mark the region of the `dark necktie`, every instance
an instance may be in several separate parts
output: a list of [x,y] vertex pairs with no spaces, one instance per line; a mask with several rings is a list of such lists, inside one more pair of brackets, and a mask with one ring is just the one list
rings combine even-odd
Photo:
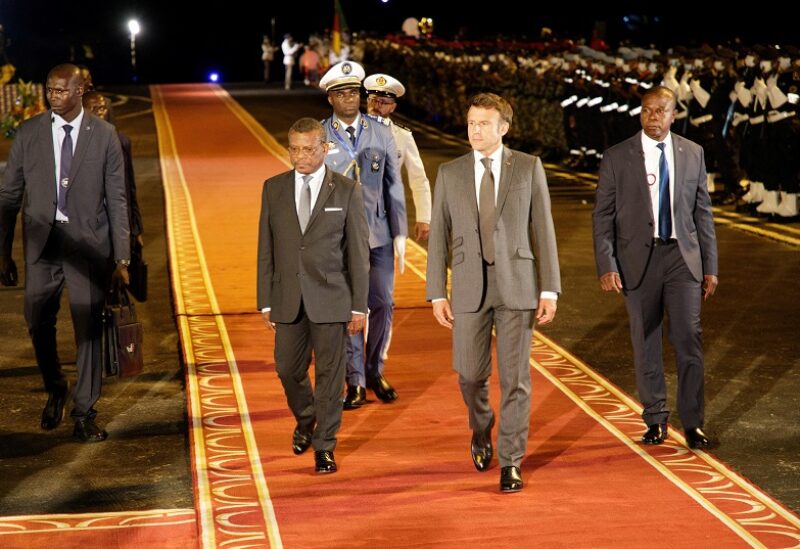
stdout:
[[349,138],[352,145],[355,146],[355,128],[351,126],[346,128],[346,132],[349,134]]
[[661,150],[659,164],[659,229],[658,234],[660,239],[665,240],[671,238],[672,232],[671,203],[669,185],[669,169],[665,152],[665,143],[657,143],[657,147]]
[[311,191],[309,182],[312,177],[311,175],[302,175],[303,183],[299,198],[298,213],[298,217],[302,234],[305,233],[311,214]]
[[495,259],[493,237],[495,222],[495,203],[494,180],[491,168],[492,158],[482,158],[481,160],[485,169],[481,181],[479,193],[479,221],[480,227],[481,247],[483,258],[488,264],[493,264]]
[[69,179],[73,155],[73,145],[72,138],[70,134],[72,126],[68,125],[64,125],[65,136],[62,144],[60,162],[60,174],[57,197],[57,208],[64,216],[68,216],[66,204],[66,194],[69,183]]

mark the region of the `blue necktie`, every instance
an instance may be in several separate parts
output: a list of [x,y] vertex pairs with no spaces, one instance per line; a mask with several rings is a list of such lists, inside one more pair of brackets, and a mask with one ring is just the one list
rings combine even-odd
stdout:
[[66,201],[66,194],[69,183],[69,179],[73,155],[73,142],[70,133],[73,127],[69,125],[64,125],[65,136],[62,144],[60,162],[60,174],[57,197],[57,208],[64,216],[68,216]]
[[669,169],[665,152],[665,143],[661,142],[656,145],[661,151],[659,163],[659,225],[658,234],[660,239],[665,240],[671,239],[672,231],[671,206],[669,183]]

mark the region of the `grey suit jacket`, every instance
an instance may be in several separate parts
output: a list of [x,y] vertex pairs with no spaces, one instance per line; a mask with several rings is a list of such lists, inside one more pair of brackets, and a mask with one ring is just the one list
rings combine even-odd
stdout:
[[301,299],[309,319],[316,323],[349,322],[353,310],[366,312],[369,277],[369,257],[368,234],[360,186],[353,180],[326,169],[323,183],[304,235],[300,229],[294,194],[295,172],[291,171],[280,174],[266,181],[263,186],[259,233],[257,276],[257,305],[259,309],[269,307],[272,322],[290,323],[297,319],[300,309]]
[[[373,117],[361,114],[361,128],[357,143],[356,159],[360,173],[359,181],[363,192],[363,198],[369,230],[369,242],[371,249],[390,244],[395,236],[408,234],[405,198],[396,145],[389,126]],[[326,165],[334,171],[356,180],[353,158],[348,151],[349,137],[332,117],[322,121],[325,128],[330,147],[325,161]]]
[[[641,142],[641,131],[632,137],[610,148],[604,154],[600,169],[593,219],[595,257],[598,276],[611,272],[619,272],[625,289],[636,289],[641,283],[652,249],[654,222]],[[693,142],[672,132],[675,175],[673,205],[673,224],[681,254],[696,281],[703,281],[703,274],[718,275],[718,269],[715,230],[707,184],[703,148]]]
[[[130,249],[128,210],[124,178],[124,163],[116,128],[85,110],[71,169],[70,184],[66,195],[71,227],[77,225],[85,250],[85,255],[95,261],[130,259]],[[18,128],[10,154],[0,191],[0,255],[11,256],[16,216],[22,206],[26,263],[35,263],[41,255],[55,220],[57,194],[56,190],[55,159],[51,126],[53,113],[48,111],[26,121]]]
[[[550,199],[544,170],[539,158],[504,147],[496,210],[496,229],[494,233],[495,269],[500,296],[507,308],[518,310],[537,308],[540,291],[561,292],[557,245],[550,207]],[[447,297],[447,262],[450,254],[452,273],[451,304],[454,313],[473,312],[480,308],[483,285],[483,271],[474,168],[474,156],[472,152],[440,166],[435,186],[427,266],[427,301]]]

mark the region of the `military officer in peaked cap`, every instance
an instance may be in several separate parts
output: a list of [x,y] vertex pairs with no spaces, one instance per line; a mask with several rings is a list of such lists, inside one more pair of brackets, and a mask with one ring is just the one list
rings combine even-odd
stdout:
[[363,66],[351,61],[343,61],[332,66],[320,81],[320,87],[326,90],[334,114],[322,122],[326,130],[329,147],[326,162],[328,168],[361,182],[365,209],[369,227],[370,263],[368,336],[365,344],[363,335],[359,334],[350,338],[348,344],[347,391],[343,403],[344,409],[355,409],[366,403],[366,388],[373,390],[378,398],[385,402],[393,402],[398,394],[383,375],[384,365],[383,353],[390,330],[393,310],[394,266],[394,254],[398,256],[398,269],[403,272],[407,224],[406,209],[396,145],[388,122],[367,116],[360,112],[360,88],[365,75]]

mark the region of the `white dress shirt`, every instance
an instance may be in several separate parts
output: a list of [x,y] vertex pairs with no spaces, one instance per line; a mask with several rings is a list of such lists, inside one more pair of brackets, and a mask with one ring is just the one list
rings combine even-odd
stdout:
[[325,166],[324,162],[319,169],[311,174],[302,174],[296,171],[295,172],[295,179],[294,194],[296,210],[299,217],[300,198],[302,189],[304,182],[303,177],[306,175],[311,175],[311,179],[309,181],[309,185],[311,192],[310,210],[313,211],[315,204],[320,193],[325,174]]
[[[63,142],[66,136],[66,131],[62,128],[66,125],[71,125],[70,135],[72,139],[73,151],[73,158],[76,150],[84,113],[83,107],[76,118],[69,122],[63,119],[60,115],[53,113],[51,120],[52,122],[51,127],[54,151],[55,165],[55,178],[56,192],[59,193],[60,179],[61,153]],[[59,221],[68,221],[68,217],[56,208],[56,212],[55,219]]]
[[[660,196],[659,187],[660,175],[659,170],[661,149],[657,146],[659,142],[652,139],[642,132],[641,137],[646,172],[652,207],[654,223],[653,238],[659,238],[659,202]],[[669,238],[675,238],[675,223],[674,214],[675,192],[675,177],[673,140],[670,131],[663,141],[666,145],[664,151],[668,163],[669,173],[670,204],[672,223],[672,233]]]

